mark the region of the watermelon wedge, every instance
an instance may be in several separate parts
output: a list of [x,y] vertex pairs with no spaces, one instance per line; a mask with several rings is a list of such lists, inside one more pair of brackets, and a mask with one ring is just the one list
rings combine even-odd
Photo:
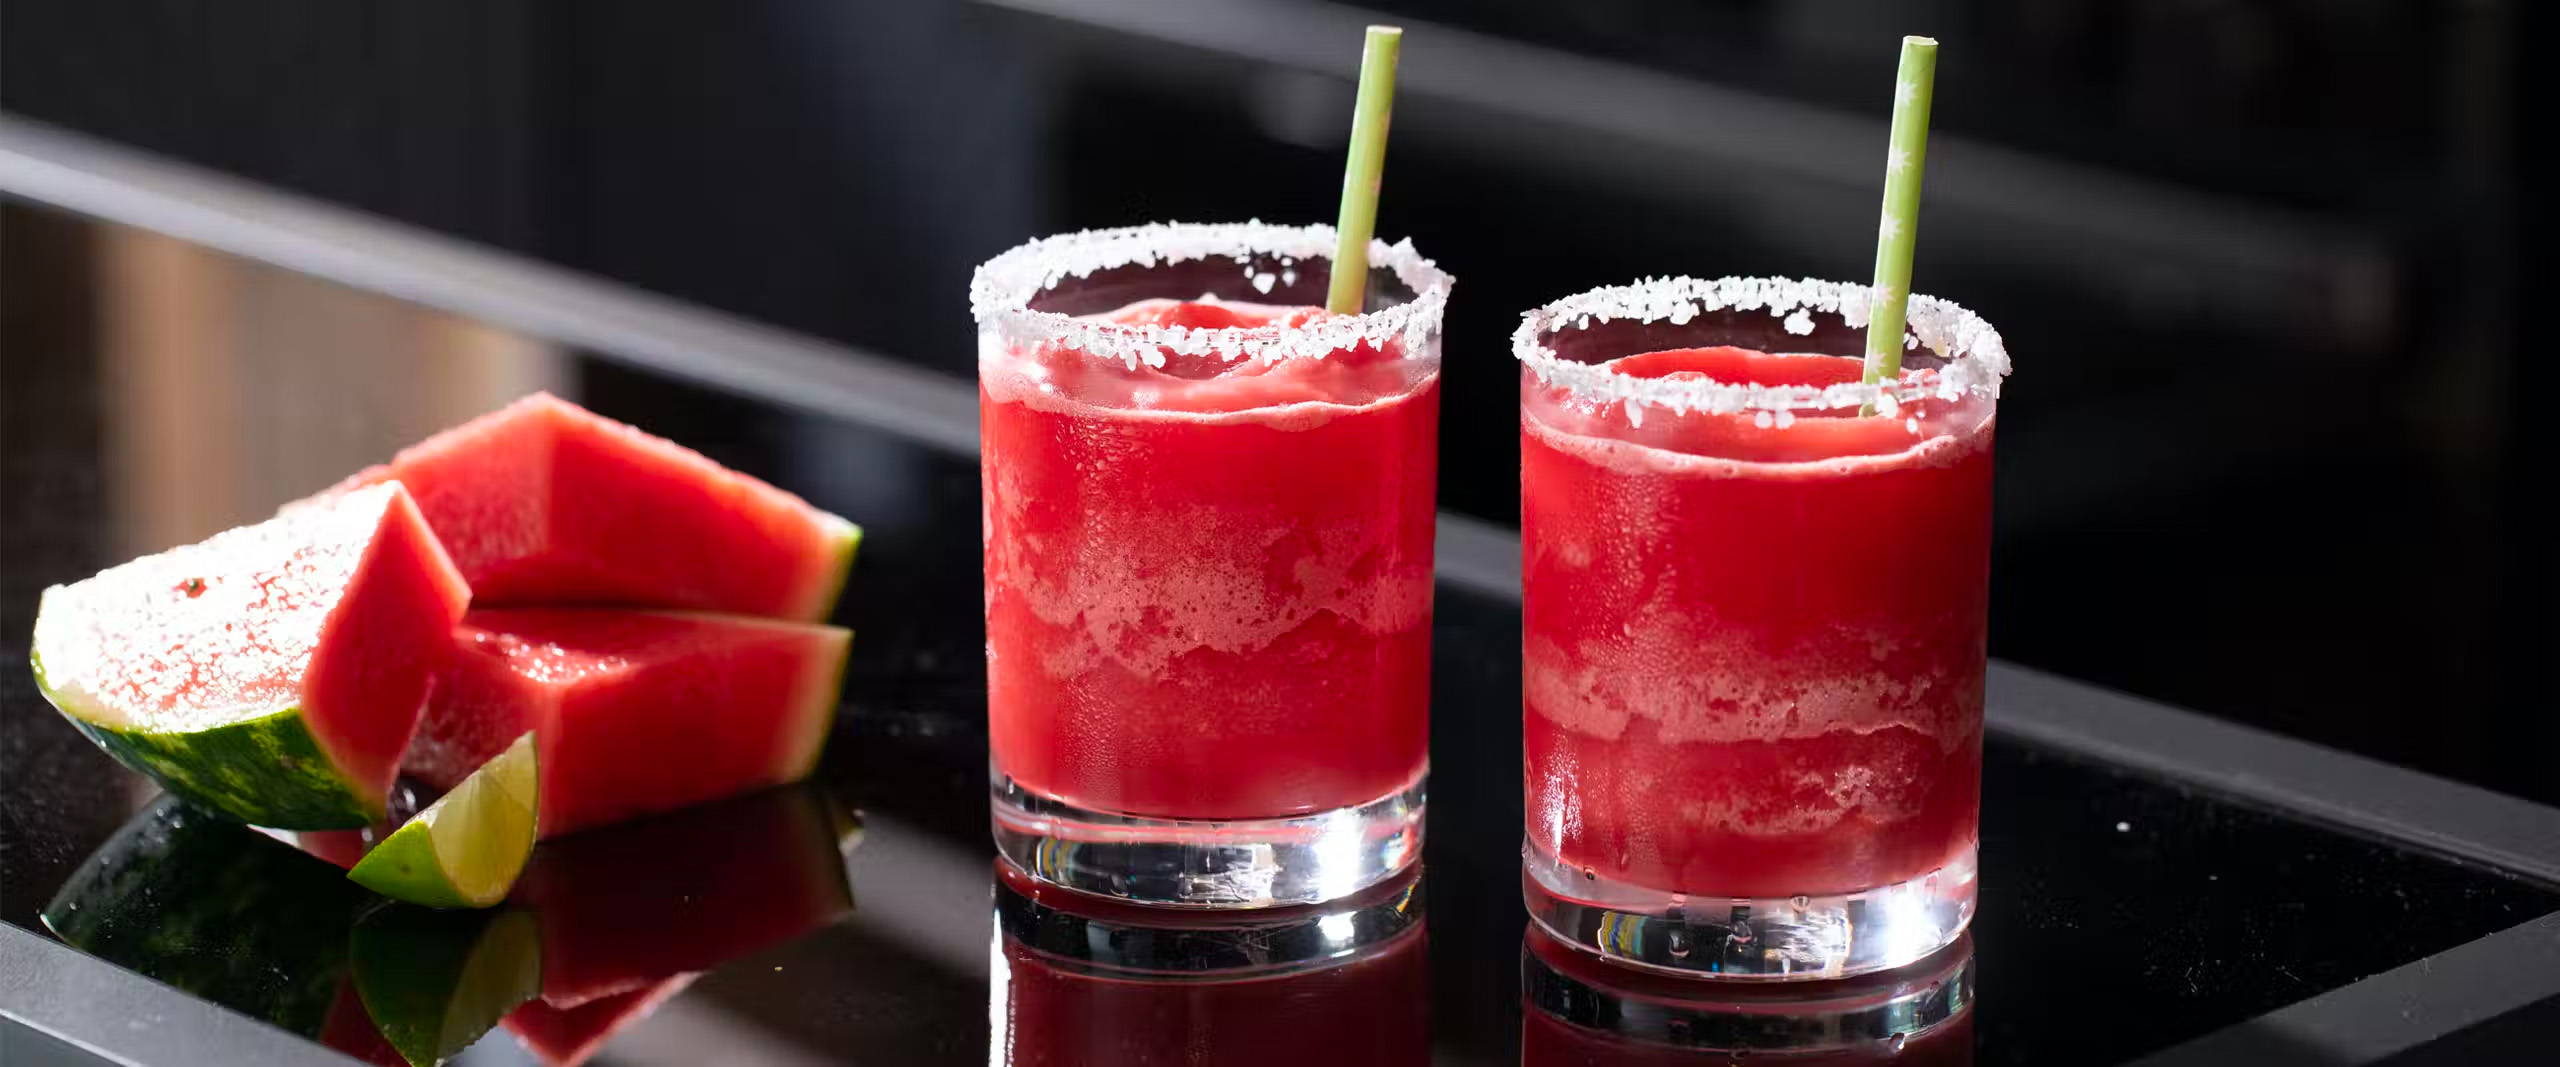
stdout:
[[31,654],[39,688],[80,730],[118,759],[182,796],[246,822],[288,829],[358,828],[384,818],[388,790],[470,593],[402,485],[391,482],[359,489],[189,546],[132,561],[43,594]]
[[389,463],[360,473],[319,497],[393,479],[405,483],[473,589],[475,607],[522,605],[603,605],[692,609],[805,620],[825,618],[844,587],[860,537],[860,528],[764,482],[723,467],[699,453],[540,392],[402,451]]
[[768,790],[564,838],[541,846],[517,884],[511,906],[528,907],[541,918],[542,1002],[559,1009],[643,988],[679,974],[713,970],[725,962],[803,935],[847,915],[855,906],[842,850],[850,841],[839,828],[838,807],[809,785]]
[[680,993],[698,976],[687,974],[668,978],[648,987],[591,1001],[574,1008],[553,1008],[537,1000],[518,1007],[503,1020],[503,1025],[516,1036],[520,1044],[545,1067],[578,1067],[602,1049],[620,1031],[646,1017],[662,1003]]
[[537,735],[538,801],[544,838],[800,779],[811,771],[832,723],[852,633],[832,626],[710,614],[579,609],[474,610],[454,632],[454,650],[408,758],[407,770],[431,784],[448,789],[529,729]]

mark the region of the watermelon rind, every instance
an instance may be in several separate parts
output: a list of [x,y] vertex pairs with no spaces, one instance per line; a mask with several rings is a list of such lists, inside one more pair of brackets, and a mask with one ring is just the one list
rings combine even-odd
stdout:
[[124,765],[150,777],[171,792],[194,803],[251,824],[291,830],[358,829],[384,820],[386,798],[355,786],[313,736],[298,706],[289,706],[194,731],[151,731],[106,723],[48,681],[40,653],[31,651],[30,660],[39,690],[81,732]]
[[833,567],[812,599],[812,608],[798,617],[812,621],[823,620],[832,616],[849,585],[850,577],[864,534],[863,528],[830,513],[827,518],[842,525],[844,531],[838,539]]
[[798,782],[815,771],[833,728],[850,662],[850,650],[856,634],[849,630],[840,630],[841,642],[833,658],[832,670],[815,676],[824,680],[811,686],[803,697],[805,723],[798,743],[784,749],[792,762],[779,769],[775,784]]

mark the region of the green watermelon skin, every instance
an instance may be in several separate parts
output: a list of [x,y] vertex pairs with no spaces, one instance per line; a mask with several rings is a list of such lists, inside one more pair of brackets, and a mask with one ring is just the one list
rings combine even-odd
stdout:
[[848,579],[861,537],[860,528],[764,481],[733,471],[688,448],[539,392],[401,451],[390,462],[359,473],[317,498],[393,479],[405,483],[473,589],[475,607],[578,605],[676,609],[814,621],[830,615]]
[[356,828],[382,821],[390,786],[470,593],[402,486],[391,483],[342,495],[320,505],[125,564],[43,594],[29,659],[40,691],[82,732],[118,760],[196,803],[252,824],[297,830]]
[[346,880],[341,871],[213,813],[165,795],[134,817],[77,870],[41,913],[47,929],[74,948],[305,1037],[321,1035],[348,970],[349,935],[359,918],[380,900]]
[[[170,791],[245,822],[276,827],[354,827],[382,818],[382,799],[352,788],[306,727],[299,708],[290,707],[228,725],[182,735],[118,729],[66,715],[79,731],[124,765],[143,773]],[[58,705],[62,703],[46,683],[40,657],[31,657],[39,688]]]

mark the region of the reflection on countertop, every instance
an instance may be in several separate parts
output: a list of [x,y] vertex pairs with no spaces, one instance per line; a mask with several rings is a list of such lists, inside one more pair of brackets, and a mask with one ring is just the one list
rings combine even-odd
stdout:
[[832,924],[854,909],[844,856],[860,839],[860,820],[817,786],[779,788],[547,842],[537,849],[507,903],[486,911],[437,911],[383,900],[344,878],[340,869],[362,855],[363,839],[354,833],[272,836],[166,796],[145,808],[85,862],[42,912],[46,927],[79,949],[371,1063],[432,1064],[456,1055],[501,1025],[546,1067],[574,1067],[709,969]]
[[1974,1062],[1974,953],[1971,935],[1908,967],[1839,981],[1703,981],[1694,977],[1650,973],[1596,959],[1532,925],[1521,952],[1521,1067],[1668,1067],[1745,1062],[1817,1067],[1898,1064],[1907,1067],[1970,1067]]
[[1184,911],[1131,907],[1046,886],[999,861],[995,881],[995,930],[988,1008],[994,1050],[989,1063],[1012,1067],[1184,1067],[1324,1064],[1330,1067],[1417,1067],[1430,1061],[1428,958],[1418,871],[1337,902],[1248,912]]

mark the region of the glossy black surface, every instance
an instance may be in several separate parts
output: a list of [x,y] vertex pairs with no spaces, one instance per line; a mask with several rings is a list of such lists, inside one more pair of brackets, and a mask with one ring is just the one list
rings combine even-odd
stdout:
[[[789,413],[619,367],[611,358],[492,344],[472,349],[475,388],[516,381],[508,360],[551,360],[550,381],[599,411],[668,435],[864,523],[869,536],[840,620],[860,631],[842,712],[812,795],[860,812],[860,841],[844,853],[851,911],[715,963],[699,946],[633,965],[628,1004],[683,985],[668,968],[709,972],[620,1033],[608,1050],[629,1062],[987,1063],[992,892],[986,831],[976,462],[859,426]],[[2110,1063],[2160,1049],[2560,908],[2560,892],[1995,736],[1987,749],[1975,1020],[1980,1064]],[[315,406],[305,377],[343,376],[344,338],[381,333],[369,374],[400,375],[404,322],[333,287],[170,248],[116,249],[117,232],[10,207],[11,235],[60,255],[13,298],[5,335],[12,388],[54,399],[10,408],[8,544],[0,556],[0,660],[21,661],[38,590],[109,564],[140,529],[251,518],[324,481],[236,477],[228,497],[197,481],[193,517],[149,519],[155,500],[132,489],[217,449],[250,449],[224,470],[346,471],[382,457],[368,441],[405,430],[432,389],[347,388]],[[1515,1063],[1520,1024],[1517,606],[1443,587],[1436,626],[1432,799],[1426,866],[1428,993],[1400,993],[1427,1021],[1441,1063]],[[0,919],[42,932],[39,912],[155,794],[80,738],[36,695],[26,671],[0,670]],[[122,896],[94,937],[152,946],[153,959],[107,951],[118,963],[188,973],[318,982],[336,946],[305,905],[268,935],[278,884],[331,884],[326,868],[240,832],[220,862],[276,865],[285,875],[218,871],[191,900]],[[665,855],[575,882],[596,911],[630,908],[644,928],[715,929],[721,920],[682,912],[684,902],[718,898],[719,880],[671,895],[670,884],[726,867],[672,831],[655,838]],[[205,284],[261,293],[276,321],[339,323],[328,345],[270,332],[271,348],[244,357],[179,297],[135,267],[186,261]],[[464,1063],[526,1062],[503,1033],[474,1045]],[[180,915],[221,914],[226,937],[181,936]],[[1048,1062],[1108,1062],[1102,1049],[1050,1048]],[[425,381],[454,366],[450,352],[416,357]],[[162,314],[161,332],[138,339],[127,315]],[[1216,1028],[1197,1034],[1199,1062],[1218,1061]],[[313,992],[282,1025],[308,1030]],[[1342,1050],[1308,1049],[1306,1063],[1343,1058]],[[1361,980],[1318,995],[1365,995]]]

